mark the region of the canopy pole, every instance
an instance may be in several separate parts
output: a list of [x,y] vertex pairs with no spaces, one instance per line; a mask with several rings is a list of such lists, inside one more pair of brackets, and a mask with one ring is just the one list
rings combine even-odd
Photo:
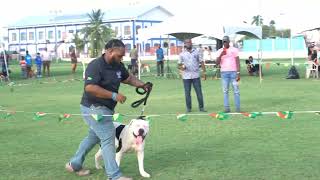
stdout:
[[[139,47],[138,54],[138,60],[137,58],[138,64],[138,79],[141,80],[141,56],[142,52],[141,54],[142,47],[141,49],[141,44],[140,42],[138,49]],[[144,43],[144,39],[142,42]]]
[[261,84],[263,79],[262,78],[262,41],[260,38],[259,43],[259,54],[258,52],[259,60],[259,74],[260,84]]
[[293,56],[294,51],[292,45],[293,47],[292,38],[292,33],[290,30],[290,43],[291,57],[291,63],[292,67],[294,64],[294,56],[293,58],[294,54]]

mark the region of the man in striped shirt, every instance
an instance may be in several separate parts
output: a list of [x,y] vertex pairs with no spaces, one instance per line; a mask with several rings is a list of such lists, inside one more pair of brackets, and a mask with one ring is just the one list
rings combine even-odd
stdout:
[[201,65],[203,72],[206,72],[205,68],[202,55],[199,51],[193,48],[192,47],[192,43],[191,39],[187,39],[184,41],[185,49],[182,53],[180,53],[178,62],[179,68],[179,69],[183,71],[182,75],[185,93],[185,97],[187,112],[191,112],[192,108],[191,97],[191,86],[192,84],[194,88],[197,96],[198,101],[199,109],[202,112],[207,112],[204,108],[203,96],[201,87],[200,72],[199,64],[202,64]]

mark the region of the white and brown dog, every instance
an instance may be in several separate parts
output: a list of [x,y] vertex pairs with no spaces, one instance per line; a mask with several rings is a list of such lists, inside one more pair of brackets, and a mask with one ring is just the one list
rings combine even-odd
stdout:
[[[150,177],[150,174],[146,173],[144,169],[144,154],[145,138],[149,131],[149,121],[144,120],[144,117],[140,117],[136,119],[132,119],[128,125],[124,125],[120,123],[114,121],[114,125],[116,129],[116,136],[115,140],[116,150],[116,161],[118,165],[119,166],[120,166],[120,162],[122,157],[124,153],[132,151],[134,151],[137,153],[138,165],[141,176],[146,177]],[[100,148],[99,150],[95,155],[95,165],[97,169],[102,169],[102,167],[99,163],[99,160],[102,159],[102,153]]]
[[141,69],[140,67],[141,73],[145,72],[143,71],[150,72],[150,65],[148,64],[141,64]]

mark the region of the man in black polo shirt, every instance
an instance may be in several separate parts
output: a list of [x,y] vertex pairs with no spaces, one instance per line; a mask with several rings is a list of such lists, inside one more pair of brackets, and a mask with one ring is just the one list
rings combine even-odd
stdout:
[[[121,61],[125,53],[125,46],[121,40],[113,39],[108,42],[105,46],[105,54],[89,63],[85,73],[85,78],[84,91],[81,102],[81,110],[83,117],[89,128],[88,136],[83,139],[76,153],[66,165],[66,170],[70,172],[75,172],[77,175],[82,176],[90,174],[90,171],[82,168],[83,163],[86,155],[97,143],[101,143],[101,146],[106,173],[111,180],[131,180],[131,178],[123,177],[117,164],[115,158],[115,129],[112,120],[112,116],[117,102],[124,103],[126,100],[126,96],[118,92],[120,83],[128,84],[137,87],[142,87],[148,91],[152,88],[147,84],[145,84],[127,71]],[[98,115],[110,115],[102,117]]]

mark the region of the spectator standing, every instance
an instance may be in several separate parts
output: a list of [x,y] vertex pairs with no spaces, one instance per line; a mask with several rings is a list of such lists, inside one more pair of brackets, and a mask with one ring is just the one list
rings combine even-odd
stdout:
[[27,78],[27,67],[25,59],[25,56],[21,56],[21,59],[19,63],[21,68],[21,77],[25,79]]
[[43,68],[43,76],[45,76],[47,70],[47,76],[50,77],[50,70],[51,60],[49,52],[48,53],[47,49],[46,47],[42,54]]
[[37,52],[37,55],[35,59],[35,61],[37,68],[37,78],[41,78],[42,77],[41,72],[42,63],[42,59],[39,52],[38,54]]
[[164,62],[164,53],[162,47],[161,49],[161,45],[159,45],[157,50],[156,51],[157,70],[157,76],[160,76],[160,72],[162,77],[163,75],[164,77],[164,70],[163,72]]
[[185,49],[184,51],[180,53],[179,57],[178,64],[179,69],[183,71],[182,74],[183,81],[185,94],[186,108],[187,108],[186,112],[192,112],[191,91],[192,84],[194,88],[197,96],[199,110],[202,112],[207,112],[204,108],[203,96],[201,87],[200,72],[199,64],[202,64],[201,65],[203,72],[206,72],[204,64],[203,59],[199,50],[193,49],[191,39],[186,39],[184,42]]
[[71,63],[72,73],[74,76],[77,66],[77,57],[75,48],[72,48],[70,52]]
[[225,111],[226,113],[230,112],[229,97],[229,85],[231,84],[233,87],[234,95],[234,99],[236,108],[236,112],[240,112],[240,93],[239,89],[238,82],[240,79],[240,65],[238,53],[238,49],[230,46],[230,40],[228,36],[224,36],[222,42],[223,40],[223,48],[220,48],[217,53],[217,64],[220,64],[221,68],[221,73],[222,85],[224,96],[224,105]]
[[136,45],[134,45],[132,50],[130,51],[131,65],[131,70],[132,74],[136,75],[138,68],[137,70],[138,66],[137,64],[138,58],[138,51],[136,47]]
[[25,61],[26,61],[27,76],[28,78],[32,78],[32,71],[31,73],[32,67],[32,58],[28,51],[26,51]]

